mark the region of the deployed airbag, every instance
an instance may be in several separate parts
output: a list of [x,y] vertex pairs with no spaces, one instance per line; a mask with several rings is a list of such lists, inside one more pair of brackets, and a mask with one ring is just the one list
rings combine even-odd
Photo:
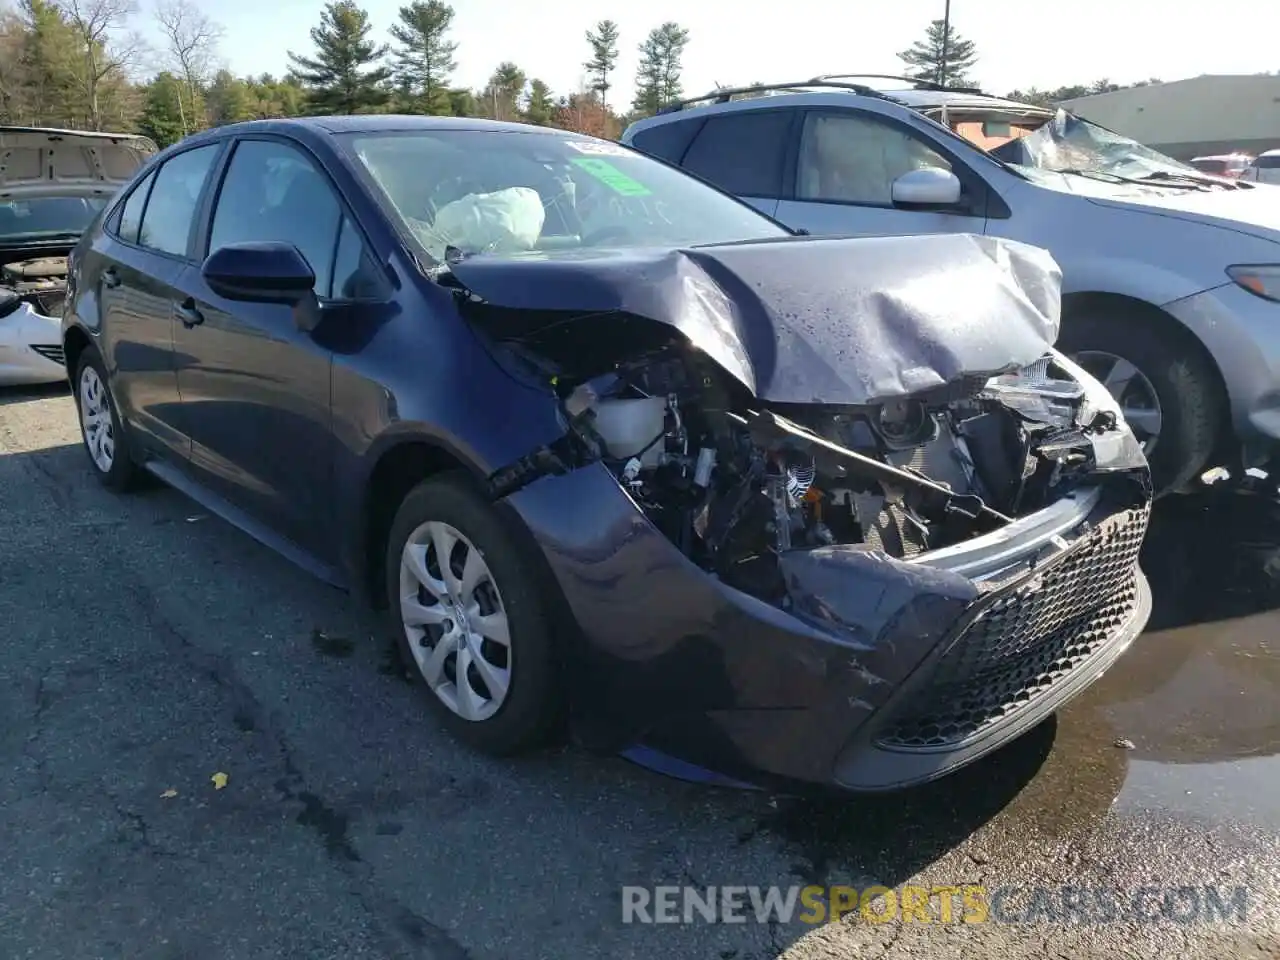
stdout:
[[527,251],[536,245],[544,224],[545,212],[540,196],[536,190],[526,187],[513,187],[490,193],[470,194],[447,204],[438,211],[431,226],[424,231],[423,241],[429,253],[438,260],[443,261],[447,247],[455,247],[465,253]]
[[869,238],[789,238],[678,249],[593,250],[468,258],[451,266],[457,280],[486,303],[472,318],[496,338],[525,341],[571,371],[584,358],[621,360],[632,339],[620,335],[625,322],[639,319],[673,327],[761,399],[780,403],[867,404],[1025,367],[1042,357],[1058,337],[1062,272],[1047,251],[1013,241],[967,234],[929,236]]

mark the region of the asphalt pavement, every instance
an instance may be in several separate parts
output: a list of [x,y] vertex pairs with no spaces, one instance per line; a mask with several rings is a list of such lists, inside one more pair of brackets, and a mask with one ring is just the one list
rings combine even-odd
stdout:
[[[453,742],[433,724],[420,689],[405,681],[379,618],[162,486],[125,498],[103,491],[91,477],[65,391],[0,391],[0,764],[0,958],[169,960],[585,958],[1054,957],[1280,957],[1280,613],[1280,508],[1271,496],[1213,491],[1159,508],[1145,560],[1158,603],[1152,627],[1111,671],[1070,708],[995,756],[930,787],[891,797],[804,800],[688,784],[568,746],[516,761],[488,761]],[[622,887],[854,887],[981,887],[986,922],[910,922],[855,910],[838,922],[623,923]],[[1063,889],[1147,891],[1148,911],[1102,919],[1065,910]],[[1248,906],[1225,920],[1177,907],[1209,891],[1244,891]]]

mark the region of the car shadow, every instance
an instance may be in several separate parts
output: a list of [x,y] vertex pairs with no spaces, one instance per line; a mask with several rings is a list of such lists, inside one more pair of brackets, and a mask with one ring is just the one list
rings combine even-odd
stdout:
[[40,385],[6,386],[0,386],[0,406],[16,404],[68,395],[70,391],[69,384],[63,380],[55,383]]
[[1152,584],[1155,606],[1148,632],[1210,623],[1280,609],[1280,499],[1274,483],[1251,478],[1240,484],[1206,487],[1192,493],[1162,499],[1156,505],[1140,562]]

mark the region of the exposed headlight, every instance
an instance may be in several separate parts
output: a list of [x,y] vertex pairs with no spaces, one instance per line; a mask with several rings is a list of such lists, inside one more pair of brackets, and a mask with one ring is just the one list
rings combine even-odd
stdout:
[[1112,413],[1118,423],[1124,423],[1122,409],[1119,403],[1101,383],[1081,367],[1058,351],[1054,349],[1053,357],[1056,364],[1073,378],[1083,390],[1083,397],[1077,415],[1077,421],[1082,426],[1090,425],[1101,413]]
[[1228,267],[1225,272],[1237,285],[1262,298],[1280,303],[1280,265],[1272,265],[1237,265]]
[[1097,469],[1102,471],[1135,469],[1147,466],[1146,458],[1141,445],[1124,419],[1121,406],[1104,385],[1077,364],[1055,350],[1053,354],[1056,363],[1079,383],[1084,393],[1077,415],[1077,423],[1083,427],[1089,426],[1103,413],[1112,414],[1117,429],[1091,433],[1090,437]]

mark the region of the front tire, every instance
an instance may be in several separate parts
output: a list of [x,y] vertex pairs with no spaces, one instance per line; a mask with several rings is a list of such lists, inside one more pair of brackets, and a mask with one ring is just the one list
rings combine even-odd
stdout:
[[423,481],[409,493],[399,508],[388,539],[386,587],[399,650],[407,670],[427,686],[429,702],[451,734],[480,751],[500,757],[521,752],[546,740],[562,710],[552,628],[532,564],[525,561],[506,520],[462,474],[446,474]]
[[125,492],[137,487],[141,472],[135,463],[127,434],[122,427],[116,404],[108,386],[108,377],[100,355],[93,347],[88,347],[81,354],[74,377],[74,393],[84,446],[95,475],[104,486],[118,492]]
[[1169,325],[1142,313],[1109,306],[1101,309],[1076,308],[1064,316],[1058,347],[1106,386],[1124,410],[1126,419],[1147,453],[1156,496],[1182,491],[1205,470],[1216,447],[1223,411],[1214,372],[1198,352],[1187,348]]

